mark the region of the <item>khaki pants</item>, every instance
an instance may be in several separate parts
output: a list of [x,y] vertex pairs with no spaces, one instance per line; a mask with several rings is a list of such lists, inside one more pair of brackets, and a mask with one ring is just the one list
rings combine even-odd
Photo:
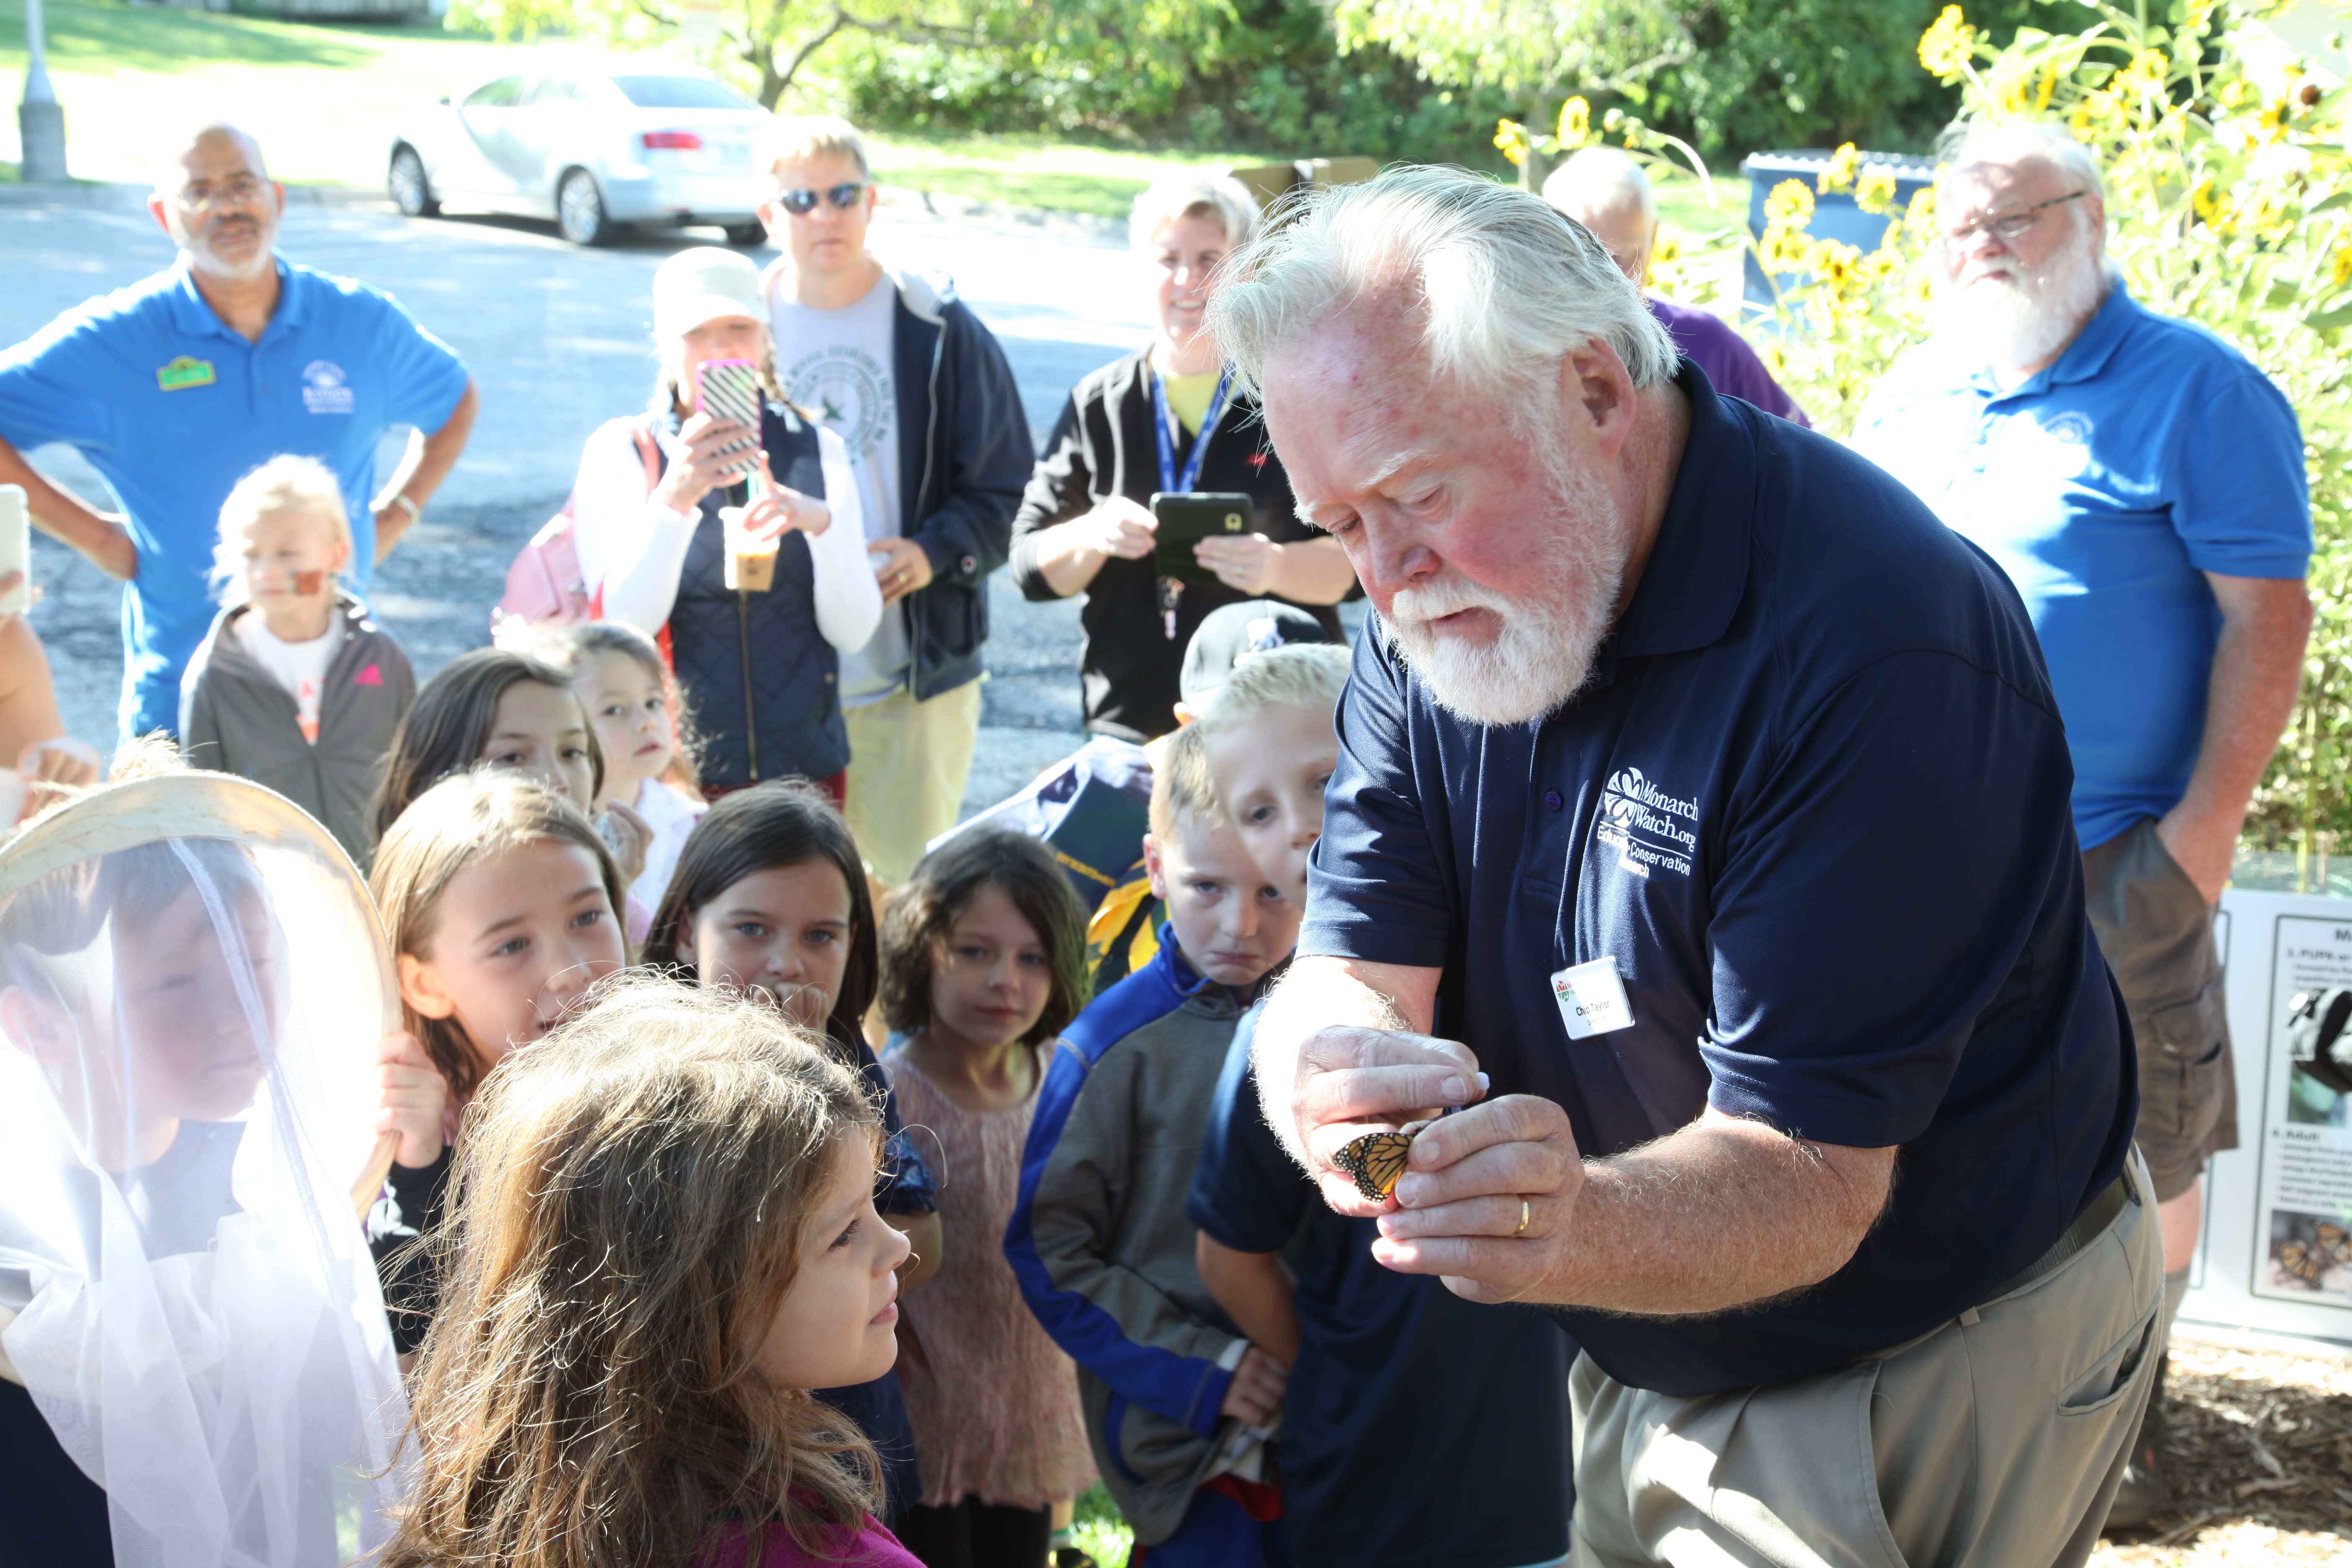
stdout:
[[1887,1353],[1781,1386],[1682,1399],[1624,1386],[1580,1354],[1571,1373],[1577,1496],[1574,1522],[1580,1568],[1717,1564],[1782,1568],[2041,1568],[2084,1563],[2095,1545],[2155,1379],[2161,1348],[2153,1342],[2163,1291],[2161,1241],[2144,1166],[2132,1160],[2137,1196],[2105,1231],[2059,1268]]
[[919,703],[904,686],[882,701],[845,712],[852,756],[846,773],[845,816],[871,875],[886,888],[905,881],[922,857],[929,842],[955,826],[974,753],[981,710],[981,682],[974,680]]

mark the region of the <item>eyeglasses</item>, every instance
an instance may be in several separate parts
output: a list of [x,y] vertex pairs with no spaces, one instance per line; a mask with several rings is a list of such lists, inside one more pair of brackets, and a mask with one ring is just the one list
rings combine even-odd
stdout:
[[1975,235],[1981,232],[2002,243],[2013,241],[2027,233],[2038,220],[2038,215],[2048,208],[2078,199],[2089,194],[2086,190],[2078,190],[2034,205],[2016,213],[1996,218],[1987,219],[1942,234],[1942,244],[1950,248],[1964,248]]
[[203,211],[209,206],[240,206],[256,202],[265,188],[265,181],[249,174],[239,174],[216,185],[191,184],[175,193],[174,201],[182,211],[192,214]]
[[856,205],[867,185],[859,182],[848,182],[835,185],[822,192],[804,188],[792,188],[777,191],[774,200],[793,216],[806,216],[814,210],[822,198],[836,209],[846,210]]

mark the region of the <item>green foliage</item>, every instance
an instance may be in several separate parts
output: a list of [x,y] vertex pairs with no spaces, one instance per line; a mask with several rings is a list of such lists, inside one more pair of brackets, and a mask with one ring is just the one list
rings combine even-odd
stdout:
[[1382,45],[1447,87],[1484,85],[1501,89],[1524,103],[1566,89],[1603,89],[1639,81],[1660,68],[1690,58],[1695,42],[1683,7],[1656,0],[1338,0],[1333,12],[1334,28],[1343,49]]
[[825,87],[852,114],[885,126],[929,133],[1011,132],[1257,150],[1287,157],[1339,153],[1455,162],[1497,169],[1485,130],[1512,101],[1496,88],[1446,89],[1378,45],[1344,54],[1315,0],[1174,0],[1163,8],[1132,8],[1101,0],[1043,0],[984,25],[996,46],[979,51],[949,41],[871,34],[840,39],[823,60]]
[[[2352,160],[2346,146],[2352,91],[2256,61],[2278,41],[2263,26],[2276,0],[2174,0],[2153,18],[2103,3],[2093,24],[2073,33],[2020,27],[2004,47],[1948,5],[1917,42],[1918,61],[1958,94],[1972,120],[2060,119],[2100,158],[2107,185],[2108,252],[2143,305],[2210,329],[2245,353],[2293,403],[2304,437],[2316,548],[2308,575],[2316,614],[2296,716],[2255,797],[2247,837],[2261,848],[2294,847],[2306,856],[2352,829]],[[1906,213],[1891,210],[1892,179],[1848,146],[1840,149],[1817,189],[1853,191],[1861,205],[1889,218],[1881,245],[1868,252],[1808,233],[1816,188],[1792,179],[1774,187],[1755,252],[1780,296],[1764,353],[1774,373],[1829,434],[1843,435],[1895,359],[1927,335],[1936,227],[1931,195],[1922,192]],[[1675,265],[1722,277],[1721,258],[1683,256]],[[1622,118],[1615,129],[1645,144],[1654,133]],[[1506,124],[1504,139],[1527,145],[1525,129]]]

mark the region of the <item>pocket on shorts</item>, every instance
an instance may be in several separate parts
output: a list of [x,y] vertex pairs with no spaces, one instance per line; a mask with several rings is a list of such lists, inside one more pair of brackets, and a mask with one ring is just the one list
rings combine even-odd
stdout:
[[2058,1402],[2060,1415],[2066,1417],[2090,1417],[2106,1414],[2132,1394],[2143,1365],[2157,1353],[2153,1340],[2163,1310],[2160,1296],[2155,1307],[2116,1344],[2101,1354],[2090,1369],[2062,1393]]
[[2200,1142],[2220,1112],[2222,1074],[2227,1068],[2225,1000],[2220,984],[2210,981],[2187,1000],[2150,1011],[2147,1020],[2147,1038],[2140,1043],[2143,1055],[2141,1121],[2151,1130],[2190,1143]]

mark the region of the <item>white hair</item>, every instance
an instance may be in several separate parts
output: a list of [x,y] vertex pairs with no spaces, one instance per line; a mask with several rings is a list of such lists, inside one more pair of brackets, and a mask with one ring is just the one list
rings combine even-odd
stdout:
[[1644,229],[1654,226],[1658,216],[1652,184],[1639,162],[1620,149],[1596,145],[1578,151],[1549,175],[1542,188],[1543,200],[1568,216],[1580,219],[1580,214],[1630,203],[1636,208]]
[[1151,185],[1134,199],[1130,220],[1130,246],[1139,254],[1150,247],[1160,226],[1187,216],[1204,213],[1214,217],[1223,230],[1228,247],[1239,247],[1256,237],[1261,211],[1249,189],[1227,173],[1201,173],[1172,177]]
[[2105,194],[2102,171],[2095,155],[2060,122],[2026,121],[1971,121],[1954,125],[1939,139],[1938,162],[1954,170],[1974,163],[2010,163],[2041,158],[2053,164],[2075,184],[2103,200]]
[[1522,419],[1538,419],[1549,408],[1562,359],[1600,341],[1615,352],[1637,388],[1665,382],[1675,374],[1678,355],[1673,341],[1603,246],[1538,196],[1452,168],[1400,165],[1370,182],[1313,190],[1285,204],[1282,224],[1242,249],[1228,262],[1227,280],[1210,299],[1206,324],[1253,392],[1269,362],[1356,298],[1398,281],[1411,282],[1423,317],[1422,335],[1436,374],[1495,389]]

